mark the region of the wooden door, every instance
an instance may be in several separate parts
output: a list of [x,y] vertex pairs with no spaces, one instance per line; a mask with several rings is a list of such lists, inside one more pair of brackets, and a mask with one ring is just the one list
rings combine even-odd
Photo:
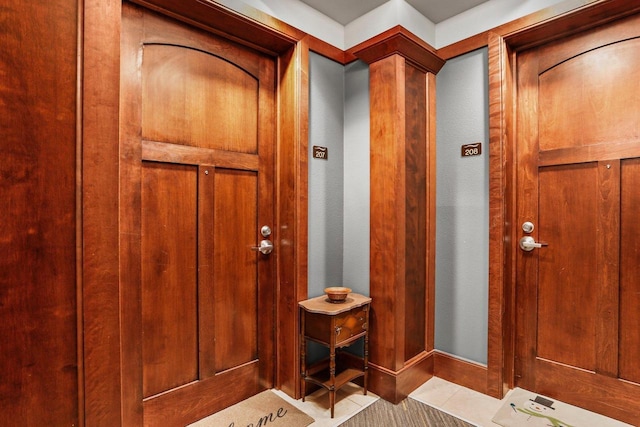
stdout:
[[535,227],[531,234],[521,230],[518,238],[528,235],[549,245],[527,251],[517,248],[516,385],[632,423],[640,420],[640,278],[640,54],[640,17],[636,16],[517,55],[517,227],[529,220]]
[[121,150],[124,165],[121,174],[122,191],[132,203],[123,205],[123,219],[139,230],[139,246],[134,246],[124,262],[129,264],[129,286],[139,286],[139,300],[122,301],[130,320],[124,327],[140,339],[127,356],[139,357],[144,425],[185,425],[274,385],[274,336],[275,254],[262,254],[254,249],[262,239],[275,240],[273,235],[264,237],[260,231],[264,224],[274,229],[274,101],[275,97],[274,60],[269,56],[125,3],[123,10]]

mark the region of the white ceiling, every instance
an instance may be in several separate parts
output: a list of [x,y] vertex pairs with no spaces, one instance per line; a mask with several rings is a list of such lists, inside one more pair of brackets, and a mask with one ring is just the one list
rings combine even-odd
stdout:
[[[344,25],[365,14],[390,0],[300,0],[303,2],[336,21]],[[432,22],[436,24],[485,2],[489,0],[404,0]]]

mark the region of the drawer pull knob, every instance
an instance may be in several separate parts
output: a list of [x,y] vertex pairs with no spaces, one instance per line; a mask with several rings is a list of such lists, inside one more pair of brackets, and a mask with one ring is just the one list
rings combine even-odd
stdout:
[[342,327],[336,327],[335,329],[336,335],[339,335],[342,329]]
[[367,329],[367,324],[366,322],[362,324],[362,329],[365,330]]

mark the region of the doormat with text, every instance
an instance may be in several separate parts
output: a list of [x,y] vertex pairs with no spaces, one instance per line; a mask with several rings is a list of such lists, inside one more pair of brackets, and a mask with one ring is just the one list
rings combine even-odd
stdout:
[[630,425],[595,413],[518,388],[514,388],[506,397],[504,403],[491,420],[504,427],[609,427],[631,427]]
[[305,427],[314,422],[314,419],[299,410],[275,394],[274,392],[267,390],[241,402],[190,425],[190,427],[298,427]]

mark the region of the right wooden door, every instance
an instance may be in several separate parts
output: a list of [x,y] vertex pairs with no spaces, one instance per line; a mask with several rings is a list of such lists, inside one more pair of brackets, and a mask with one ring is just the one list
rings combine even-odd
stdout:
[[[517,54],[517,86],[516,195],[518,227],[524,226],[517,239],[528,238],[530,244],[517,248],[516,329],[516,385],[543,394],[637,425],[640,417],[640,216],[640,15]],[[530,232],[525,223],[534,225]]]

